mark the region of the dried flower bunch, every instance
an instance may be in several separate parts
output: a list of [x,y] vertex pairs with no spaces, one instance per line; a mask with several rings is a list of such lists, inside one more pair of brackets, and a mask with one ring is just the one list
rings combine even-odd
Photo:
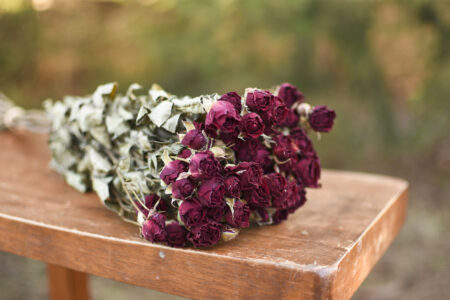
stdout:
[[68,184],[83,192],[92,188],[107,207],[115,211],[125,220],[139,225],[144,238],[152,242],[181,247],[191,244],[195,247],[214,246],[220,239],[227,241],[236,237],[241,228],[248,227],[252,222],[262,225],[279,223],[306,202],[306,187],[319,188],[320,161],[307,134],[308,131],[327,132],[331,130],[336,114],[325,106],[312,107],[304,101],[303,94],[286,82],[271,92],[248,87],[242,97],[234,91],[220,96],[216,94],[181,98],[171,95],[155,85],[145,94],[139,93],[143,89],[137,84],[132,84],[125,95],[116,95],[117,84],[111,83],[99,87],[92,95],[85,97],[67,97],[61,102],[46,101],[45,106],[52,122],[50,145],[53,155],[52,166],[63,175]]

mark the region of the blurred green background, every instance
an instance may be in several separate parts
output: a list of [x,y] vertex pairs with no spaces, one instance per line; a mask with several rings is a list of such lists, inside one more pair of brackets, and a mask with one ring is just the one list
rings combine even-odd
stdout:
[[[138,1],[0,0],[0,90],[19,104],[29,108],[36,107],[46,98],[58,99],[66,94],[89,94],[99,83],[118,81],[123,92],[132,81],[149,87],[155,81],[172,93],[196,95],[213,92],[242,91],[249,86],[268,88],[283,82],[289,82],[298,86],[311,104],[326,104],[336,109],[338,116],[334,130],[317,143],[323,166],[327,168],[346,169],[385,174],[402,177],[410,182],[411,188],[408,218],[403,230],[355,295],[353,299],[444,299],[449,297],[450,253],[450,78],[450,1],[405,0],[401,1],[253,1],[216,0],[210,1],[142,0]],[[45,266],[41,263],[0,252],[0,299],[46,299]],[[133,297],[173,299],[169,296],[99,278],[92,277],[94,299],[127,299]]]

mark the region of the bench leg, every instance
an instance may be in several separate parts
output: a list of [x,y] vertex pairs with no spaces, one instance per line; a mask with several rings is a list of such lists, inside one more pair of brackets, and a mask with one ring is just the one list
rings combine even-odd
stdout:
[[87,274],[59,266],[51,264],[47,264],[48,279],[49,293],[49,298],[52,300],[89,300],[89,295],[87,286],[88,282]]

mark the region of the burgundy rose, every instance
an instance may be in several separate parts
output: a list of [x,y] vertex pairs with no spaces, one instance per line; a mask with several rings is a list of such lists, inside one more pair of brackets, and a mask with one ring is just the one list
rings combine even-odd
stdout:
[[272,205],[275,207],[285,207],[286,203],[286,191],[287,183],[286,178],[279,173],[274,172],[269,174],[265,175],[263,179],[266,183],[269,188],[270,193],[272,196]]
[[255,210],[257,214],[260,218],[259,222],[262,223],[268,222],[270,217],[268,211],[264,208],[259,208]]
[[294,86],[288,83],[283,83],[280,87],[278,91],[278,96],[283,99],[287,106],[290,107],[296,102],[298,101],[303,102],[303,98],[304,98],[303,94]]
[[186,178],[182,179],[176,180],[172,187],[172,197],[176,199],[184,199],[192,195],[192,194],[194,190],[194,185],[192,182],[189,178]]
[[195,129],[191,129],[193,130],[188,131],[182,140],[181,143],[186,146],[195,150],[199,150],[203,148],[206,144],[207,141],[201,130]]
[[212,221],[207,222],[197,226],[191,230],[188,234],[188,240],[196,247],[203,247],[210,246],[216,244],[220,240],[221,234],[222,225],[216,222]]
[[163,214],[156,213],[143,223],[142,230],[141,232],[143,236],[146,240],[150,241],[153,243],[158,243],[166,241],[167,235],[165,228],[165,224],[166,218]]
[[175,160],[170,162],[165,166],[160,174],[160,177],[167,185],[174,182],[176,180],[180,173],[187,171],[187,163],[184,162],[179,160]]
[[179,215],[181,220],[186,226],[191,227],[195,226],[201,223],[202,223],[205,218],[206,214],[206,210],[200,204],[197,199],[192,199],[192,201],[183,201],[179,207]]
[[235,131],[229,133],[227,132],[221,132],[219,135],[219,139],[220,139],[228,146],[230,146],[236,144],[238,141],[238,137],[240,132],[238,127],[237,129],[236,127]]
[[167,238],[167,242],[170,246],[175,247],[184,247],[186,243],[187,239],[187,230],[176,221],[174,221],[166,225]]
[[241,120],[240,116],[236,111],[234,107],[231,103],[224,101],[217,101],[212,105],[211,109],[206,116],[205,123],[206,132],[213,137],[217,137],[217,129],[221,132],[232,133],[239,125]]
[[178,157],[186,159],[190,157],[192,153],[191,150],[187,149],[183,149],[179,155],[178,156]]
[[233,214],[229,208],[228,209],[225,215],[225,220],[226,218],[227,223],[234,227],[244,228],[249,227],[250,210],[249,206],[241,201],[237,200],[236,200],[234,204],[233,209],[234,213]]
[[268,92],[260,90],[256,90],[253,92],[247,93],[246,102],[246,104],[250,110],[258,112],[265,112],[271,110],[273,105],[273,95],[272,95]]
[[292,148],[292,143],[291,138],[282,134],[278,134],[272,139],[275,141],[275,145],[273,148],[274,153],[277,158],[282,161],[285,161],[291,158],[295,155],[295,151],[293,147]]
[[290,113],[290,111],[286,105],[281,98],[277,97],[274,97],[274,105],[271,111],[271,113],[270,117],[272,121],[275,125],[285,125],[288,117],[289,117]]
[[290,212],[294,212],[297,208],[301,207],[306,201],[306,193],[304,188],[293,180],[288,183],[286,200],[286,205],[280,208],[286,209]]
[[200,152],[194,155],[191,159],[189,167],[192,176],[196,179],[207,179],[211,178],[220,172],[221,168],[219,161],[215,158],[213,153],[209,151],[203,151],[205,152]]
[[237,172],[239,174],[241,182],[241,188],[245,190],[246,189],[252,189],[260,184],[263,175],[263,171],[259,163],[251,162],[241,162],[238,166],[234,167],[233,166],[233,170]]
[[259,115],[255,113],[248,113],[242,117],[241,125],[241,129],[243,133],[246,137],[254,138],[255,139],[259,137],[264,131],[264,125],[263,121]]
[[281,125],[284,126],[291,127],[289,128],[294,128],[298,126],[299,122],[299,117],[294,110],[290,109],[287,114],[284,121]]
[[239,176],[236,174],[231,174],[227,176],[226,176],[224,180],[225,190],[225,195],[228,197],[235,198],[239,198],[240,196],[241,188]]
[[292,130],[290,135],[291,139],[300,152],[303,156],[317,156],[311,141],[304,130],[300,128],[295,128],[297,129]]
[[319,132],[328,132],[332,129],[336,115],[335,111],[329,109],[325,106],[315,106],[309,118],[309,123],[312,129]]
[[212,207],[207,209],[207,215],[209,219],[214,221],[219,222],[221,221],[224,215],[224,208],[222,207]]
[[241,100],[241,96],[239,95],[235,92],[229,92],[221,96],[218,101],[224,101],[228,102],[232,104],[236,110],[237,113],[240,114],[242,107]]
[[225,189],[224,185],[223,180],[217,177],[213,178],[205,181],[203,181],[198,189],[198,198],[201,204],[209,208],[214,207],[223,207],[225,203],[224,201]]
[[275,212],[272,216],[273,224],[278,224],[287,219],[288,213],[288,211],[286,210],[279,210],[281,209],[275,211]]
[[251,207],[268,207],[270,204],[270,200],[271,198],[269,189],[265,181],[262,181],[260,185],[258,186],[252,188],[254,189],[246,190],[244,192],[244,197],[245,199]]
[[297,180],[304,185],[308,187],[319,187],[318,180],[320,179],[321,171],[319,158],[315,157],[303,157],[296,163],[295,167],[294,172],[297,177]]
[[256,139],[249,139],[245,141],[241,140],[234,147],[236,157],[238,161],[247,162],[255,162],[260,164],[263,168],[265,170],[271,167],[272,163],[273,163],[269,156],[271,154],[268,150],[261,142]]

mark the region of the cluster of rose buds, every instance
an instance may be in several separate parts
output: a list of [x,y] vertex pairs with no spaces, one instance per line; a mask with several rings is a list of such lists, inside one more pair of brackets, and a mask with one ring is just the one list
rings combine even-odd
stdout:
[[[236,92],[229,92],[212,104],[203,122],[193,122],[181,139],[181,143],[186,146],[177,159],[167,162],[160,176],[172,197],[168,203],[155,194],[145,197],[146,208],[155,208],[150,211],[141,206],[140,210],[147,217],[142,226],[142,235],[150,241],[180,247],[190,243],[197,247],[209,246],[215,244],[221,239],[228,240],[234,237],[241,228],[249,227],[251,219],[260,224],[278,224],[306,202],[306,187],[319,188],[320,162],[306,131],[327,132],[331,130],[336,114],[324,106],[312,107],[304,102],[303,94],[295,87],[287,83],[280,86],[274,94],[267,91],[255,89],[247,89],[243,100]],[[166,206],[171,204],[175,206],[176,214],[171,221],[167,221]]]

